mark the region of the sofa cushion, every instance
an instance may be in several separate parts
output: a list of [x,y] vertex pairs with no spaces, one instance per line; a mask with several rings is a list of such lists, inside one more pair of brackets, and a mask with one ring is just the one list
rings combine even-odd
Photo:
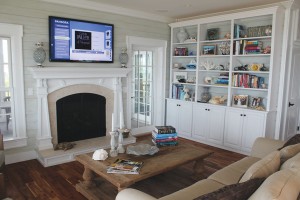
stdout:
[[271,139],[269,138],[257,137],[252,147],[251,152],[251,156],[254,157],[263,158],[272,152],[277,150],[284,145],[284,141]]
[[204,194],[206,194],[214,191],[225,186],[225,185],[222,184],[212,180],[206,179],[202,180],[201,180],[190,186],[178,191],[158,199],[161,200],[192,200]]
[[285,169],[294,168],[298,168],[300,171],[300,153],[298,153],[298,154],[291,158],[286,161],[282,164],[280,169],[282,170]]
[[283,163],[287,160],[294,156],[300,152],[300,143],[298,144],[296,144],[287,146],[280,150],[280,155],[281,163]]
[[259,187],[265,179],[266,178],[255,178],[257,179],[252,179],[242,183],[238,183],[226,186],[220,189],[208,194],[203,195],[195,199],[196,200],[232,200],[234,199],[239,200],[248,199]]
[[260,160],[259,158],[253,157],[246,157],[242,159],[229,165],[219,170],[208,177],[208,179],[214,180],[221,183],[225,185],[229,185],[237,183],[250,166]]
[[275,173],[268,177],[249,199],[250,200],[264,199],[281,200],[291,200],[295,199],[296,200],[299,194],[300,190],[300,171],[294,168],[292,169],[287,169],[281,170]]
[[282,147],[277,150],[280,150],[287,146],[296,144],[300,143],[300,134],[297,134],[295,135],[287,141],[286,141]]
[[274,151],[259,161],[255,163],[250,167],[249,168],[242,177],[240,181],[240,182],[244,182],[250,179],[256,178],[260,178],[267,177],[275,172],[279,169],[280,165],[280,152],[278,151]]

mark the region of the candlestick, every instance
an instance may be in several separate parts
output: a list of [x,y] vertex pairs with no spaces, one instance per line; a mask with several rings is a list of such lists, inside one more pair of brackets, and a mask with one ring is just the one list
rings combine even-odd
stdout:
[[119,143],[117,149],[118,153],[125,153],[125,150],[123,146],[123,131],[125,130],[121,129],[118,129],[119,134],[118,143]]
[[112,112],[112,131],[114,131],[114,114]]
[[112,131],[113,132],[110,132],[111,137],[111,141],[110,143],[111,147],[110,154],[111,157],[116,157],[118,155],[118,151],[114,148],[116,148],[116,142],[115,138],[116,132]]
[[120,129],[124,128],[123,127],[123,114],[124,113],[120,112]]

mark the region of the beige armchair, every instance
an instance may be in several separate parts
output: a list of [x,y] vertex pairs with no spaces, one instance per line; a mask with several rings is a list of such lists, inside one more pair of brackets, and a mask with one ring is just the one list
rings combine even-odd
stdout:
[[0,199],[2,199],[6,197],[5,181],[4,177],[5,163],[4,149],[3,140],[3,135],[0,129]]

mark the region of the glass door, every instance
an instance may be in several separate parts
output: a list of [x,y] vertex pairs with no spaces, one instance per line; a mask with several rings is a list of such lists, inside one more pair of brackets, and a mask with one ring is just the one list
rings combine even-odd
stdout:
[[153,75],[152,77],[153,71],[153,51],[149,50],[134,50],[132,55],[132,77],[131,112],[131,129],[141,128],[145,128],[151,126],[153,122]]
[[11,93],[12,95],[12,89],[11,84],[12,82],[11,77],[10,46],[10,40],[11,39],[7,38],[0,37],[0,128],[1,132],[4,136],[4,139],[12,138],[13,136],[13,125],[12,121],[13,117],[12,110],[12,98]]

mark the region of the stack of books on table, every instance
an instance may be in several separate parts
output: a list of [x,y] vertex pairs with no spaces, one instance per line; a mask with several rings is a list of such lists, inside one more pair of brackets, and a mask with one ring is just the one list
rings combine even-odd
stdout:
[[155,126],[155,128],[152,132],[152,140],[155,145],[159,147],[166,146],[174,146],[178,145],[178,136],[175,128],[171,126]]
[[108,165],[107,172],[107,173],[111,173],[126,174],[139,174],[139,172],[143,164],[143,162],[138,161],[134,161],[122,159],[117,159],[116,161],[109,166]]

